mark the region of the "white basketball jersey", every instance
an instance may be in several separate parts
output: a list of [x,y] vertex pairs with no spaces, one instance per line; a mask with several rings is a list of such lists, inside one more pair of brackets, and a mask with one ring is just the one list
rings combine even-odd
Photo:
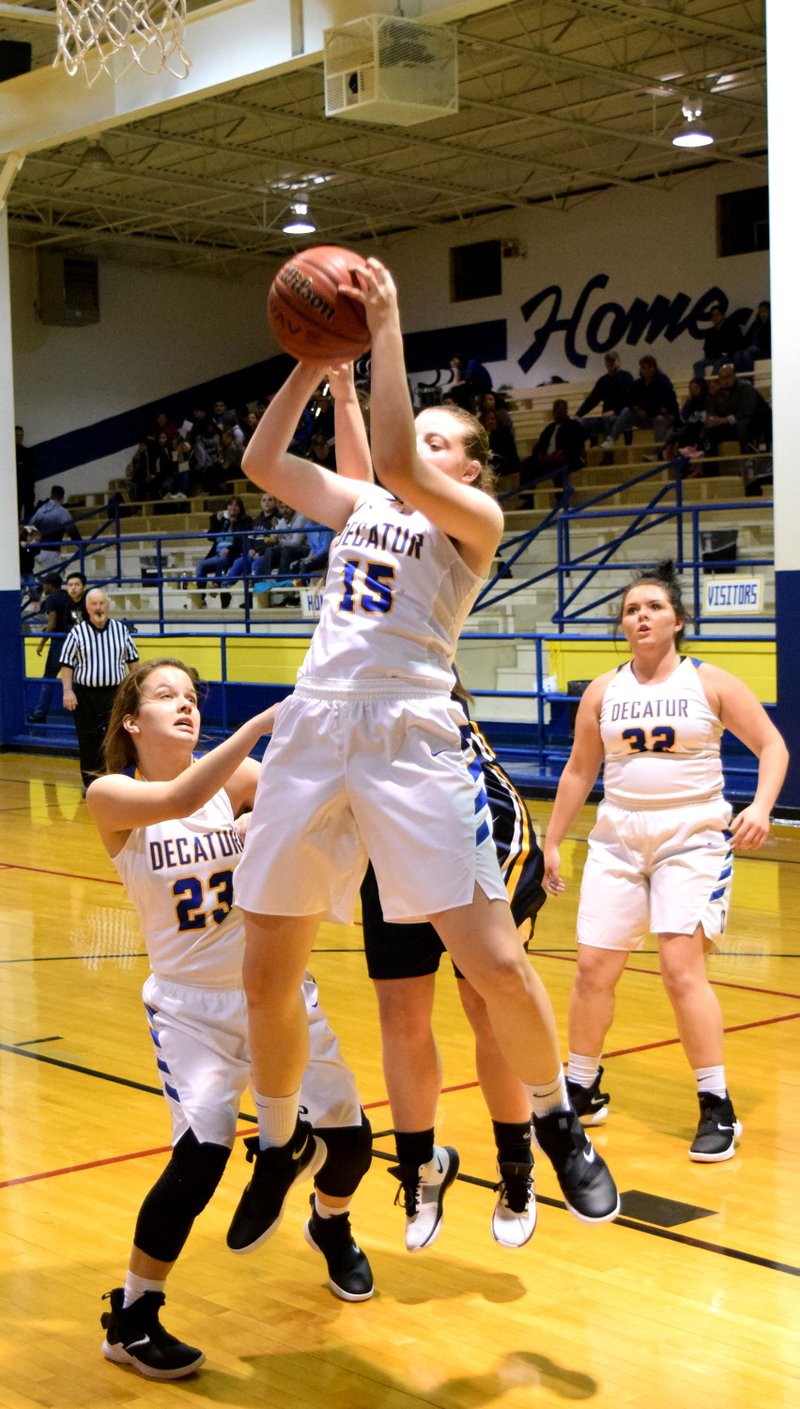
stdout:
[[384,489],[370,486],[359,498],[347,524],[332,541],[320,620],[297,680],[405,679],[449,694],[452,688],[452,663],[460,630],[483,581],[469,569],[448,537],[417,510],[406,509]]
[[140,918],[152,971],[160,977],[183,983],[221,988],[241,986],[244,933],[241,912],[233,906],[233,874],[243,848],[235,829],[232,807],[226,792],[221,789],[207,804],[187,819],[171,820],[133,830],[113,863]]
[[600,728],[605,756],[604,779],[605,798],[621,807],[660,808],[721,797],[723,780],[720,756],[721,722],[710,708],[697,671],[700,662],[684,656],[667,680],[646,685],[637,681],[630,662],[616,672],[605,689],[600,716]]

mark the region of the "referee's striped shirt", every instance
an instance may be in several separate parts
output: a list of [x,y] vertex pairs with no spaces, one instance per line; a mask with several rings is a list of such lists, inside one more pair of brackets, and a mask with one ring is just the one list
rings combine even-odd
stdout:
[[99,630],[89,621],[81,622],[70,630],[64,643],[59,664],[73,668],[73,685],[92,687],[106,687],[118,685],[126,676],[126,663],[136,662],[139,658],[137,650],[127,627],[110,617],[103,629]]

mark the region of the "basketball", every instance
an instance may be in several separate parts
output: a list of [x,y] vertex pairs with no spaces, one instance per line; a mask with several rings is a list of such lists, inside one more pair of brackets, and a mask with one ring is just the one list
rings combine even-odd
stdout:
[[321,246],[308,249],[294,256],[282,266],[271,285],[267,305],[268,321],[273,333],[285,351],[295,358],[324,361],[353,361],[370,347],[370,338],[363,305],[338,293],[339,284],[356,284],[351,266],[364,264],[360,256],[339,246]]

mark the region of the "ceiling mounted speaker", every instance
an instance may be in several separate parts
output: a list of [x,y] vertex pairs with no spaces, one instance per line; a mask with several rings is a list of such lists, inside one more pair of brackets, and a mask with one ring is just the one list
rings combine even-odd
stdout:
[[325,31],[324,44],[325,115],[379,124],[406,126],[442,117],[458,110],[457,38],[455,32],[444,27],[429,27],[399,16],[371,15]]

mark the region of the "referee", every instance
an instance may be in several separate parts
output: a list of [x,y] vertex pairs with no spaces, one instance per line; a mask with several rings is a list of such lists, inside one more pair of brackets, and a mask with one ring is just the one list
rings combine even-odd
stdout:
[[64,707],[74,713],[84,793],[95,777],[104,772],[102,746],[117,687],[126,675],[129,664],[138,660],[138,652],[126,626],[111,619],[108,597],[102,589],[94,588],[85,595],[84,604],[87,619],[74,626],[67,635],[60,657],[59,672],[62,678]]

